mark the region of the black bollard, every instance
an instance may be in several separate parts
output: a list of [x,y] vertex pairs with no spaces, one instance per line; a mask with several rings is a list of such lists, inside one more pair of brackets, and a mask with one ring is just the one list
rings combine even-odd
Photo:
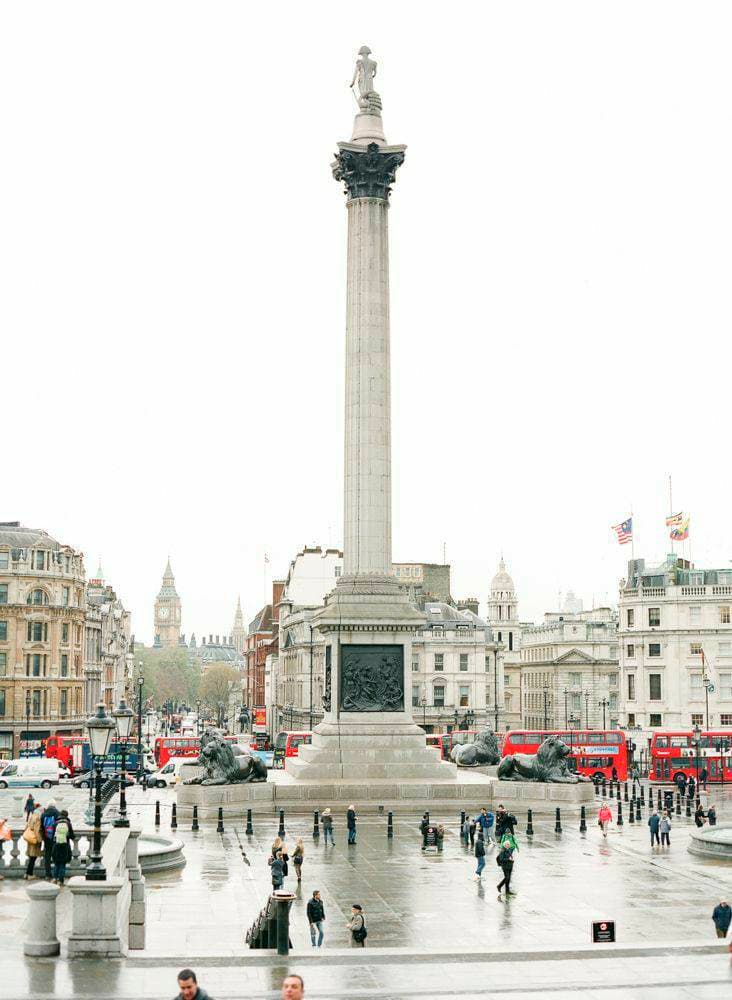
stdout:
[[159,800],[156,800],[155,809],[155,827],[160,826],[160,804]]
[[527,815],[527,819],[526,836],[528,837],[534,835],[533,821],[532,810],[528,809]]
[[635,800],[631,799],[629,811],[629,815],[628,820],[629,824],[635,824],[634,811],[634,801]]
[[617,825],[619,826],[624,825],[623,815],[622,810],[622,802],[618,798],[617,807]]
[[641,785],[640,790],[640,801],[642,806],[645,806],[645,794],[643,785]]
[[192,825],[191,829],[194,833],[199,830],[198,815],[198,808],[195,804],[193,807],[193,812]]
[[610,798],[614,798],[614,782],[611,780],[610,784],[609,795]]
[[602,782],[602,797],[605,798],[607,797],[607,784],[605,779],[603,777]]
[[176,803],[172,803],[171,822],[171,829],[177,829],[177,810]]
[[594,782],[595,786],[595,796],[599,798],[600,792],[599,782],[596,781]]
[[624,784],[624,800],[626,803],[629,801],[628,794],[628,787],[627,780]]
[[641,810],[641,803],[640,799],[636,799],[636,822],[641,822],[642,817]]
[[689,796],[687,796],[686,799],[686,811],[685,815],[688,817],[691,817],[691,800]]
[[285,817],[284,809],[279,810],[279,820],[278,837],[285,837],[285,828],[284,815]]
[[393,838],[393,813],[389,810],[387,820],[387,838],[389,839]]
[[662,810],[662,798],[661,789],[659,786],[657,796],[657,809],[660,814]]
[[320,835],[319,824],[319,814],[318,810],[314,810],[313,833],[313,838],[318,839]]
[[586,833],[587,829],[586,820],[585,806],[583,804],[581,807],[581,813],[579,831],[581,833]]
[[676,815],[681,815],[681,797],[680,792],[677,791],[676,796]]
[[246,822],[245,835],[253,835],[252,814],[252,809],[248,807],[247,812],[247,818]]
[[222,807],[218,807],[218,820],[216,832],[223,833],[224,831],[223,815],[223,811]]
[[560,807],[556,807],[555,833],[562,833],[561,818],[560,811]]
[[463,811],[461,811],[460,820],[460,828],[462,832],[462,830],[464,826],[466,817],[466,813],[463,809]]

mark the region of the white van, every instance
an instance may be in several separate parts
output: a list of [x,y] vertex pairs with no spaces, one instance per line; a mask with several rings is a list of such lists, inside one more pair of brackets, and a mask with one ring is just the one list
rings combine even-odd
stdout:
[[59,762],[56,758],[36,757],[7,761],[0,772],[0,789],[19,787],[34,787],[49,788],[53,785],[58,785],[60,778],[60,767]]
[[149,776],[147,780],[148,787],[173,787],[181,781],[181,770],[184,765],[190,766],[190,771],[187,777],[195,777],[203,768],[197,768],[195,764],[196,757],[178,757],[176,758],[170,758],[168,762],[161,768]]

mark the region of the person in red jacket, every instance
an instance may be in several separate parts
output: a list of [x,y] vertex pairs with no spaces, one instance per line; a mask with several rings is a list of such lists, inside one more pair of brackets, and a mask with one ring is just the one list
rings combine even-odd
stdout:
[[608,804],[603,804],[600,809],[598,815],[598,823],[602,829],[603,837],[607,837],[607,831],[609,823],[612,822],[612,814]]

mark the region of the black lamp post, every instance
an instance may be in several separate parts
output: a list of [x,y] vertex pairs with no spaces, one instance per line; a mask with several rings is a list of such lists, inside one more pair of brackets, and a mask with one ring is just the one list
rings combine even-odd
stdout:
[[138,766],[137,771],[138,781],[141,781],[143,773],[142,736],[142,705],[144,681],[144,677],[142,671],[143,665],[141,660],[138,664],[139,670],[137,682],[138,686],[138,739],[137,743],[138,751]]
[[123,697],[118,706],[112,713],[118,736],[121,742],[121,757],[120,800],[119,817],[114,823],[114,827],[129,827],[129,821],[127,817],[126,798],[126,766],[127,742],[131,734],[134,712],[127,705]]
[[25,735],[26,749],[25,757],[29,756],[29,748],[30,738],[29,723],[31,708],[31,697],[30,692],[27,692],[25,705],[26,711],[26,731]]
[[695,761],[696,779],[698,784],[699,770],[699,751],[701,735],[701,729],[697,723],[693,728],[693,741],[695,748]]
[[565,724],[565,728],[569,728],[568,717],[568,696],[569,692],[566,686],[563,692],[564,698],[564,706]]
[[312,732],[313,726],[313,629],[312,624],[309,624],[310,636],[309,661],[309,728]]
[[420,699],[420,705],[423,710],[423,728],[426,732],[426,710],[427,700],[425,695],[423,694]]
[[102,763],[108,752],[115,724],[106,714],[104,706],[100,701],[97,707],[96,714],[87,720],[86,725],[89,736],[91,754],[95,763],[95,788],[94,829],[92,849],[85,876],[86,880],[99,881],[106,880],[106,871],[102,864],[101,851],[101,822],[102,808],[101,804],[102,782]]
[[590,692],[584,692],[584,694],[586,705],[586,727],[589,731],[590,728],[589,723],[589,704]]
[[544,686],[543,691],[543,696],[544,718],[544,731],[548,730],[548,704],[549,688]]
[[603,712],[603,730],[607,729],[606,728],[606,710],[609,706],[609,701],[604,698],[598,702],[598,707],[601,707]]

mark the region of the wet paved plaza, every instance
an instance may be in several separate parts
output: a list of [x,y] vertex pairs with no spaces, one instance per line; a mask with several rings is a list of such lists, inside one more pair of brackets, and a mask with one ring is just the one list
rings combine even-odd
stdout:
[[[387,840],[385,818],[363,820],[355,848],[346,844],[343,817],[336,817],[336,847],[312,839],[312,821],[303,816],[286,820],[289,849],[301,835],[306,851],[302,888],[299,892],[292,865],[285,887],[298,892],[290,916],[294,952],[288,967],[296,969],[299,955],[307,962],[307,979],[318,995],[344,995],[336,990],[383,996],[446,995],[474,992],[479,982],[491,993],[574,982],[573,991],[617,990],[636,962],[637,986],[647,992],[622,994],[651,996],[654,982],[662,989],[664,968],[680,956],[587,960],[592,919],[616,919],[619,946],[652,949],[671,943],[716,945],[710,911],[722,895],[732,896],[732,866],[690,855],[686,849],[692,821],[680,816],[674,824],[671,849],[650,849],[646,810],[640,825],[612,827],[605,842],[591,813],[586,836],[578,834],[578,819],[566,817],[562,835],[555,834],[552,818],[536,818],[534,838],[525,837],[525,815],[519,816],[519,851],[514,871],[515,898],[499,903],[495,886],[499,873],[490,851],[481,884],[473,881],[475,861],[457,834],[457,816],[432,817],[448,826],[442,855],[421,853],[417,817],[396,819],[394,839]],[[210,824],[195,834],[182,826],[171,835],[183,840],[188,864],[182,872],[148,877],[147,947],[123,963],[107,963],[104,974],[119,977],[116,995],[172,996],[170,982],[155,986],[164,969],[174,978],[175,967],[190,963],[208,969],[207,984],[214,996],[265,995],[276,987],[283,962],[243,965],[256,955],[244,946],[244,934],[266,900],[271,884],[266,860],[278,826],[275,815],[255,816],[255,835],[247,838],[242,821],[228,822],[222,835]],[[56,963],[54,985],[48,979],[53,963],[25,962],[21,955],[21,927],[26,907],[25,883],[7,880],[0,886],[0,931],[4,944],[0,970],[16,996],[93,996],[95,977],[91,963]],[[728,986],[729,961],[716,955],[688,957],[678,974],[693,992],[677,996],[713,996],[703,991],[719,974]],[[311,947],[304,905],[315,887],[321,890],[326,912],[326,942],[320,956]],[[365,966],[362,954],[347,951],[350,936],[345,927],[353,901],[363,904],[369,932],[367,948],[376,952]],[[132,808],[151,832],[155,798],[163,803],[161,833],[169,834],[171,793],[134,790]],[[569,950],[560,965],[538,955],[533,962],[502,964],[498,955],[533,948]],[[732,818],[732,794],[715,795],[722,823]],[[63,893],[60,917],[62,935],[68,923],[68,893]],[[386,953],[381,949],[404,949],[398,964]],[[487,967],[486,954],[496,953]]]

